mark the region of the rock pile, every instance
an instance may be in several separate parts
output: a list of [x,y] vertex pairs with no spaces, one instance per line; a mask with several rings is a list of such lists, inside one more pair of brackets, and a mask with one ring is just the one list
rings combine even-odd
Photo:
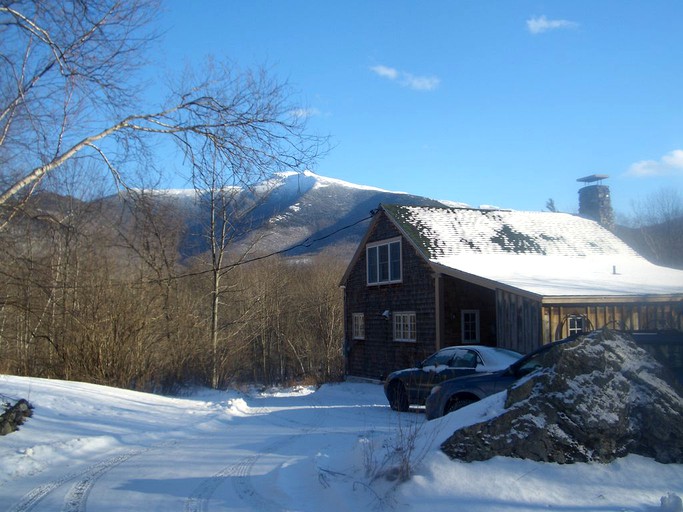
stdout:
[[15,404],[7,406],[4,412],[0,416],[0,435],[6,435],[17,430],[20,425],[23,424],[26,418],[32,416],[32,407],[26,399],[20,399]]
[[660,463],[683,463],[683,392],[674,377],[646,351],[624,335],[608,331],[600,331],[547,351],[542,368],[519,381],[509,389],[503,414],[493,419],[458,430],[440,446],[449,457],[467,461],[486,460],[498,455],[558,463],[588,462],[593,461],[606,463],[631,453],[653,458]]

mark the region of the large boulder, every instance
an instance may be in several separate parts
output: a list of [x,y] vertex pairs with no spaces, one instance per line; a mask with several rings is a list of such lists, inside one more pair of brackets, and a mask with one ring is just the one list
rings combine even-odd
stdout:
[[628,454],[636,454],[653,458],[660,463],[683,463],[683,393],[674,376],[628,336],[608,331],[600,331],[556,347],[546,353],[543,368],[520,380],[508,390],[504,413],[490,420],[458,430],[440,446],[449,457],[467,461],[486,460],[497,455],[560,463],[587,462],[608,462]]

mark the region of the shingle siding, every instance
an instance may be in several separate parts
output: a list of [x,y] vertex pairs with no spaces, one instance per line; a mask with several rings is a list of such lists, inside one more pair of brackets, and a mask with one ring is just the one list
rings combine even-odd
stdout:
[[444,298],[444,328],[443,345],[445,346],[463,343],[462,336],[461,314],[462,310],[479,310],[480,343],[484,345],[497,346],[496,327],[495,292],[466,281],[448,276],[443,276]]
[[[347,371],[350,375],[380,379],[393,370],[412,366],[436,350],[435,297],[434,273],[426,262],[404,238],[402,244],[402,282],[395,284],[367,286],[365,246],[361,251],[348,275],[346,283],[346,313]],[[416,342],[393,342],[393,320],[382,316],[383,311],[398,312],[416,312]],[[380,212],[381,218],[377,221],[367,239],[367,244],[400,237],[400,231]],[[351,317],[353,313],[363,313],[365,317],[365,340],[352,340]]]

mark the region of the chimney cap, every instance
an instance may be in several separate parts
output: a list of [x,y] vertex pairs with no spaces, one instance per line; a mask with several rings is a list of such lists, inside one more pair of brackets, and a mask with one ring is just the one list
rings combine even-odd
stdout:
[[590,183],[603,180],[609,178],[609,175],[603,174],[595,174],[587,176],[577,179],[577,182]]

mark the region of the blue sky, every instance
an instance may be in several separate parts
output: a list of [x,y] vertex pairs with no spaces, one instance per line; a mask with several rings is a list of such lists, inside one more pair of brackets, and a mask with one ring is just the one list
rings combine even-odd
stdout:
[[275,75],[294,86],[307,113],[310,131],[331,137],[334,148],[312,169],[315,173],[356,183],[478,205],[484,204],[524,210],[542,210],[550,197],[561,211],[575,212],[578,208],[578,178],[595,173],[608,174],[614,208],[621,214],[632,214],[632,205],[665,188],[683,191],[683,2],[679,0],[589,1],[469,1],[449,0],[421,1],[232,1],[169,0],[161,20],[160,54],[154,59],[161,69],[178,67],[207,55],[231,59],[243,67],[267,65]]

